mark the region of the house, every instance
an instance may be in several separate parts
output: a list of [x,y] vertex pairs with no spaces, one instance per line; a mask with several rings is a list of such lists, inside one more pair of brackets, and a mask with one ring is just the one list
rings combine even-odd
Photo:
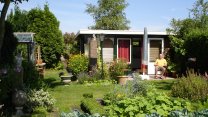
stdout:
[[97,49],[100,49],[102,53],[103,60],[106,64],[112,61],[117,58],[122,58],[126,59],[129,63],[133,71],[134,70],[139,70],[143,72],[143,74],[154,74],[155,72],[154,61],[158,58],[160,53],[166,53],[169,47],[169,41],[168,34],[165,32],[147,32],[147,28],[144,28],[144,31],[124,30],[79,30],[76,36],[80,43],[80,52],[90,57],[90,65],[95,65],[98,57]]

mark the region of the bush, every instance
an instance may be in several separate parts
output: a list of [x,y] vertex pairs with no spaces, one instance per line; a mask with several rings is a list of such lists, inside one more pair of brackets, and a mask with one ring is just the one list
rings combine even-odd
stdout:
[[23,71],[23,79],[25,87],[31,88],[32,89],[37,88],[35,89],[39,89],[45,86],[45,85],[42,78],[40,76],[38,72],[35,67],[35,66],[32,62],[24,61],[23,61],[22,65],[24,70]]
[[93,98],[93,93],[84,93],[83,96],[85,98]]
[[28,102],[27,101],[26,106],[29,110],[33,111],[38,107],[43,107],[47,109],[49,111],[51,111],[55,102],[55,98],[54,100],[49,93],[49,92],[42,90],[44,89],[36,90],[30,90],[30,88],[27,92],[27,96]]
[[86,81],[88,81],[92,80],[88,74],[84,72],[82,72],[78,74],[77,78],[79,83],[82,84]]
[[85,55],[77,54],[79,55],[75,55],[71,56],[68,62],[68,66],[72,71],[74,75],[77,75],[81,72],[86,72],[88,69],[89,60],[88,59]]
[[186,77],[182,77],[182,78],[178,80],[179,81],[174,83],[176,84],[173,84],[171,91],[172,96],[177,97],[183,98],[186,99],[186,98],[191,100],[193,101],[202,100],[202,101],[207,99],[208,97],[208,81],[199,76],[195,76],[194,74],[191,74]]
[[128,67],[128,63],[124,60],[120,59],[115,59],[117,60],[114,60],[111,64],[109,69],[111,78],[117,78],[115,77],[125,75],[125,71],[124,73],[125,69],[129,68]]
[[105,115],[105,111],[103,107],[97,102],[96,101],[94,98],[86,98],[82,100],[81,103],[81,107],[83,111],[89,113],[90,114],[94,114],[99,113],[101,115]]

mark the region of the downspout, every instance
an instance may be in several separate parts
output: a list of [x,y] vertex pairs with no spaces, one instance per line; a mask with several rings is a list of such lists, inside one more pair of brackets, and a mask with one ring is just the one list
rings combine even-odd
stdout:
[[145,26],[144,30],[143,43],[143,52],[142,65],[142,70],[144,76],[147,72],[148,58],[148,46],[147,48],[148,44],[148,38],[147,29]]

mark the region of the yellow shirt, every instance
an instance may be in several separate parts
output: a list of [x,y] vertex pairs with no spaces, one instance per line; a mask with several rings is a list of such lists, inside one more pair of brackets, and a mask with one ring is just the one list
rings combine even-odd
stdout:
[[163,67],[161,66],[167,66],[167,61],[164,59],[158,59],[155,61],[155,65]]

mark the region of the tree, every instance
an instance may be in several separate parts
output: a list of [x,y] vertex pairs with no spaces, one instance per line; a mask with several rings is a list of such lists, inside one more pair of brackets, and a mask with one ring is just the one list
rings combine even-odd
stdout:
[[0,59],[0,67],[3,67],[1,66],[6,67],[3,65],[7,65],[12,66],[14,62],[14,52],[16,48],[17,44],[17,39],[13,34],[12,24],[8,23],[10,22],[5,22],[5,35],[3,41],[4,43],[1,50],[2,56]]
[[14,11],[12,9],[11,11],[8,15],[6,21],[10,22],[13,26],[14,33],[15,32],[25,32],[27,31],[27,27],[29,23],[27,16],[28,12],[24,10],[22,10],[17,6],[15,6]]
[[0,33],[0,59],[1,57],[1,51],[3,43],[4,36],[5,32],[5,20],[8,9],[11,2],[14,2],[15,4],[20,3],[23,1],[29,1],[27,0],[0,0],[0,1],[3,5],[3,7],[1,11],[0,22],[0,30],[1,28]]
[[129,25],[128,27],[129,22],[126,18],[124,11],[124,10],[128,5],[125,0],[98,0],[97,5],[87,4],[87,7],[86,12],[92,16],[95,21],[95,25],[90,27],[92,29],[96,29],[113,30],[120,30],[129,29]]
[[77,46],[77,40],[75,40],[76,35],[73,33],[66,33],[63,35],[64,39],[65,49],[65,53],[69,55],[70,54],[77,54],[79,49]]
[[193,7],[190,11],[191,16],[190,14],[189,18],[184,18],[186,19],[180,20],[172,19],[171,24],[171,28],[168,28],[167,31],[175,35],[170,35],[171,43],[171,44],[174,50],[175,54],[173,57],[178,64],[179,68],[183,68],[187,66],[187,59],[191,57],[196,57],[197,59],[196,63],[197,65],[195,69],[197,69],[202,73],[203,73],[208,70],[206,66],[208,64],[207,61],[207,56],[208,40],[208,1],[204,2],[204,0],[197,0]]
[[29,21],[30,21],[27,28],[27,31],[30,31],[35,33],[35,37],[34,38],[37,43],[37,44],[41,46],[41,50],[42,58],[47,64],[45,65],[49,68],[54,67],[56,66],[63,51],[63,38],[62,33],[59,29],[59,22],[56,18],[53,13],[50,12],[48,5],[44,5],[44,10],[39,9],[41,8],[36,8],[29,11],[27,16]]
[[208,1],[205,2],[204,0],[197,0],[194,5],[192,9],[190,9],[191,13],[192,13],[193,19],[197,20],[199,23],[198,25],[202,28],[208,26]]

